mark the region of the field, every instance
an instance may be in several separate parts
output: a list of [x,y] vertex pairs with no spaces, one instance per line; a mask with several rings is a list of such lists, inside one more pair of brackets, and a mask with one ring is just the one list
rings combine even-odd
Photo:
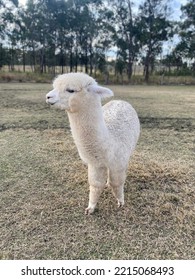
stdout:
[[84,216],[84,210],[88,202],[87,168],[80,160],[71,136],[67,117],[65,112],[52,109],[45,103],[45,94],[51,89],[51,85],[43,84],[1,83],[0,88],[0,217],[0,259],[195,259],[195,87],[185,86],[166,87],[144,86],[111,86],[115,93],[115,98],[119,98],[129,101],[136,109],[140,118],[142,129],[140,140],[129,166],[125,188],[125,206],[119,210],[110,190],[105,189],[94,215]]

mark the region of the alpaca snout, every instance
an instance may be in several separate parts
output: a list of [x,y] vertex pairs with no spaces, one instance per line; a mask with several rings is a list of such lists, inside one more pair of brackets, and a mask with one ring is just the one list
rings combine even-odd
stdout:
[[52,96],[46,96],[46,101],[48,101],[51,97]]
[[46,103],[53,105],[54,104],[58,101],[59,97],[58,99],[58,92],[55,90],[53,90],[49,92],[46,96]]
[[55,102],[51,99],[54,99],[50,96],[46,96],[46,103],[47,103],[51,105],[55,104]]

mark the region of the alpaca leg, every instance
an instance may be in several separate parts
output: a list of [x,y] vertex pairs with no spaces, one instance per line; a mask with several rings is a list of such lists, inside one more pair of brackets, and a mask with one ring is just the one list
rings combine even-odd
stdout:
[[89,201],[88,207],[86,208],[85,213],[88,215],[93,213],[99,198],[106,184],[107,176],[107,169],[104,167],[96,167],[89,165],[88,168],[88,178],[90,186]]
[[109,186],[111,186],[113,193],[116,198],[118,202],[118,207],[120,207],[124,205],[124,185],[126,177],[126,171],[122,170],[123,171],[109,170]]

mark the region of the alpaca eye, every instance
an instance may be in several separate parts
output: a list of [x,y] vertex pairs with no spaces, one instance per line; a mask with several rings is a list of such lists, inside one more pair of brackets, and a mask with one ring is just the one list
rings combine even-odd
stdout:
[[75,91],[71,89],[66,89],[66,91],[70,93],[74,93]]

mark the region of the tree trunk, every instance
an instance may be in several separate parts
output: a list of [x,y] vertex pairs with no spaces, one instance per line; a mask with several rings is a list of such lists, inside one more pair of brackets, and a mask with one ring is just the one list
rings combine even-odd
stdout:
[[78,70],[78,37],[76,33],[76,44],[75,49],[76,47],[75,54],[75,72],[79,71]]
[[74,71],[73,70],[73,56],[72,47],[71,45],[70,52],[70,72]]
[[60,58],[61,72],[62,75],[64,72],[64,57],[62,49],[62,47],[61,45]]
[[79,71],[78,70],[78,51],[76,46],[75,60],[75,72]]
[[22,48],[22,54],[23,68],[23,72],[25,72],[26,61],[25,50],[24,45]]
[[131,80],[133,69],[133,65],[130,54],[129,52],[128,66],[127,72],[128,76],[128,82],[132,81]]
[[89,48],[90,54],[90,75],[92,75],[93,71],[93,51],[92,42],[92,38],[90,38],[90,50]]
[[44,48],[43,50],[44,46],[40,51],[40,69],[39,70],[41,74],[43,73],[44,65]]
[[148,83],[149,81],[149,63],[148,58],[146,58],[145,67],[145,82]]
[[152,55],[152,51],[151,40],[149,43],[149,47],[148,51],[146,55],[145,64],[145,82],[148,83],[149,81],[150,73],[150,69],[152,58],[151,60]]
[[36,60],[36,56],[34,44],[33,45],[32,59],[32,66],[33,72],[35,72]]
[[1,69],[2,68],[4,63],[3,56],[3,48],[1,42],[0,45],[0,71]]
[[88,50],[86,45],[85,52],[85,73],[88,73]]
[[12,45],[11,52],[11,71],[14,71],[14,50]]

